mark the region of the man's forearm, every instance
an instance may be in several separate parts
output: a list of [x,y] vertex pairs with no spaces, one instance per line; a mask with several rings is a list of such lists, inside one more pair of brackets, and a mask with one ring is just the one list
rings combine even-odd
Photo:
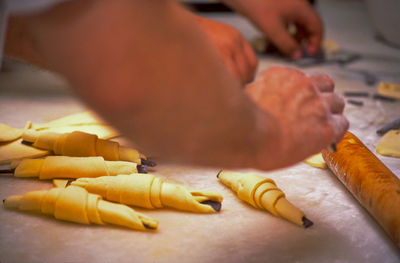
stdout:
[[[271,120],[245,95],[240,85],[230,75],[201,31],[186,12],[175,3],[168,1],[121,1],[73,1],[63,5],[47,14],[30,18],[30,27],[40,53],[51,68],[63,74],[86,102],[129,138],[136,142],[152,155],[159,155],[172,161],[228,167],[257,167],[259,161],[257,157],[260,149],[273,151],[271,145],[277,132],[272,129]],[[275,168],[272,159],[265,161],[263,168]],[[272,130],[265,130],[269,125]]]

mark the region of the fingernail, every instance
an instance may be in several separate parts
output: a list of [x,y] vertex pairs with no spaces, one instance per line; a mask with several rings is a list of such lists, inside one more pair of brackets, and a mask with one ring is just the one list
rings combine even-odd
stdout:
[[293,52],[291,57],[293,58],[291,59],[298,60],[302,57],[302,53],[301,50],[295,50],[297,51]]

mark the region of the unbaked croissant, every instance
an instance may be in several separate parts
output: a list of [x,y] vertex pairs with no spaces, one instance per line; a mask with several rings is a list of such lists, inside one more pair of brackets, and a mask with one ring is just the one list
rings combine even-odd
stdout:
[[56,156],[49,156],[43,159],[24,159],[24,160],[11,163],[11,168],[15,169],[14,174],[15,177],[39,177],[39,179],[66,178],[94,177],[105,176],[115,176],[119,174],[126,174],[137,173],[137,163],[118,161],[106,161],[101,157],[78,157]]
[[217,193],[201,191],[189,191],[183,186],[166,182],[150,174],[133,174],[131,175],[106,176],[95,178],[81,178],[71,183],[73,185],[82,187],[93,193],[98,194],[107,200],[114,201],[130,205],[148,208],[156,208],[169,207],[186,211],[206,213],[212,213],[220,210],[222,200],[222,196]]
[[313,224],[310,220],[305,217],[304,213],[294,206],[285,198],[285,194],[278,188],[272,179],[262,177],[252,173],[243,173],[227,171],[221,171],[217,176],[222,183],[228,186],[237,193],[238,197],[255,207],[260,209],[264,209],[276,216],[284,218],[296,224],[307,228]]
[[141,164],[141,159],[143,157],[137,150],[120,146],[118,142],[107,140],[99,139],[97,135],[78,131],[76,131],[69,133],[41,132],[28,130],[23,133],[22,137],[24,141],[31,142],[34,147],[51,151],[57,155],[82,157],[93,156],[102,156],[105,160],[116,161],[129,161]]
[[111,224],[139,230],[157,229],[158,225],[158,221],[137,212],[127,206],[120,204],[116,204],[102,200],[99,195],[88,193],[85,189],[74,186],[70,186],[66,188],[55,188],[48,190],[31,191],[22,196],[21,195],[11,196],[4,200],[3,204],[5,208],[14,209],[25,211],[39,212],[44,214],[51,215],[58,219],[68,221],[84,224],[88,224],[93,223],[102,225],[107,224]]

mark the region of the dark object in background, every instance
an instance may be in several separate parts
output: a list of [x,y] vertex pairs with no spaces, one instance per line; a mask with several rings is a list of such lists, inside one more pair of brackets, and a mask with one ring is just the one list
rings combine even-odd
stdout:
[[310,54],[307,49],[306,47],[302,46],[302,52],[303,56],[301,59],[294,61],[294,63],[301,67],[313,66],[319,64],[321,64],[327,62],[326,56],[322,50],[320,50],[315,54]]
[[364,104],[364,102],[362,101],[350,99],[346,101],[349,102],[347,103],[358,106],[363,106]]
[[400,129],[400,118],[398,118],[391,122],[387,124],[386,124],[376,131],[378,135],[383,135],[387,132],[394,129]]
[[[220,13],[234,12],[232,9],[223,3],[219,2],[193,2],[187,1],[183,3],[186,6],[190,9],[196,12],[208,13],[213,12],[222,12]],[[316,1],[314,0],[308,0],[309,4],[315,5]]]
[[373,97],[373,98],[377,100],[381,100],[389,102],[394,102],[397,100],[394,98],[378,94],[374,94]]
[[344,91],[344,96],[347,97],[369,97],[369,93],[367,92],[358,92],[346,91],[345,93]]
[[[309,67],[314,66],[320,64],[336,64],[341,67],[343,67],[362,58],[360,54],[353,52],[341,50],[335,52],[327,58],[324,53],[321,49],[316,55],[312,55],[308,52],[306,48],[302,47],[303,58],[293,62],[297,65],[301,67]],[[364,71],[356,70],[350,70],[361,75],[365,76],[366,82],[371,82],[371,80],[375,81],[375,78],[370,76],[372,75]]]

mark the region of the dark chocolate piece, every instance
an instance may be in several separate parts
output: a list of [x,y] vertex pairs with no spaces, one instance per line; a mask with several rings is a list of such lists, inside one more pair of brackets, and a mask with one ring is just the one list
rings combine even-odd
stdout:
[[157,164],[155,162],[148,159],[141,158],[141,164],[144,165],[151,167],[155,167]]
[[347,97],[368,97],[369,95],[369,93],[367,92],[358,92],[346,91],[345,93],[344,91],[344,96]]
[[0,174],[13,174],[15,169],[6,169],[4,170],[0,170]]
[[200,202],[202,204],[208,205],[212,207],[215,211],[219,212],[221,208],[221,203],[217,201],[208,200]]
[[306,228],[307,228],[313,225],[314,223],[306,217],[304,216],[302,217],[303,227]]
[[146,165],[137,165],[137,169],[139,173],[148,173],[148,170]]
[[220,170],[217,174],[216,177],[219,178],[219,176],[223,171],[224,170]]
[[66,184],[65,187],[65,188],[69,186],[70,184],[71,186],[71,183],[75,180],[73,179],[69,179]]
[[383,135],[387,132],[394,129],[400,129],[400,118],[398,118],[391,122],[387,124],[386,124],[376,131],[378,135]]
[[33,142],[31,142],[23,140],[23,141],[20,142],[25,145],[32,146],[33,144]]
[[154,229],[156,228],[149,226],[151,225],[143,224],[144,227],[148,229]]
[[363,106],[364,104],[364,102],[363,101],[355,100],[349,99],[351,100],[347,100],[348,103],[354,105],[359,106]]
[[374,94],[373,97],[375,99],[382,100],[390,102],[394,102],[397,100],[394,98],[378,94]]

